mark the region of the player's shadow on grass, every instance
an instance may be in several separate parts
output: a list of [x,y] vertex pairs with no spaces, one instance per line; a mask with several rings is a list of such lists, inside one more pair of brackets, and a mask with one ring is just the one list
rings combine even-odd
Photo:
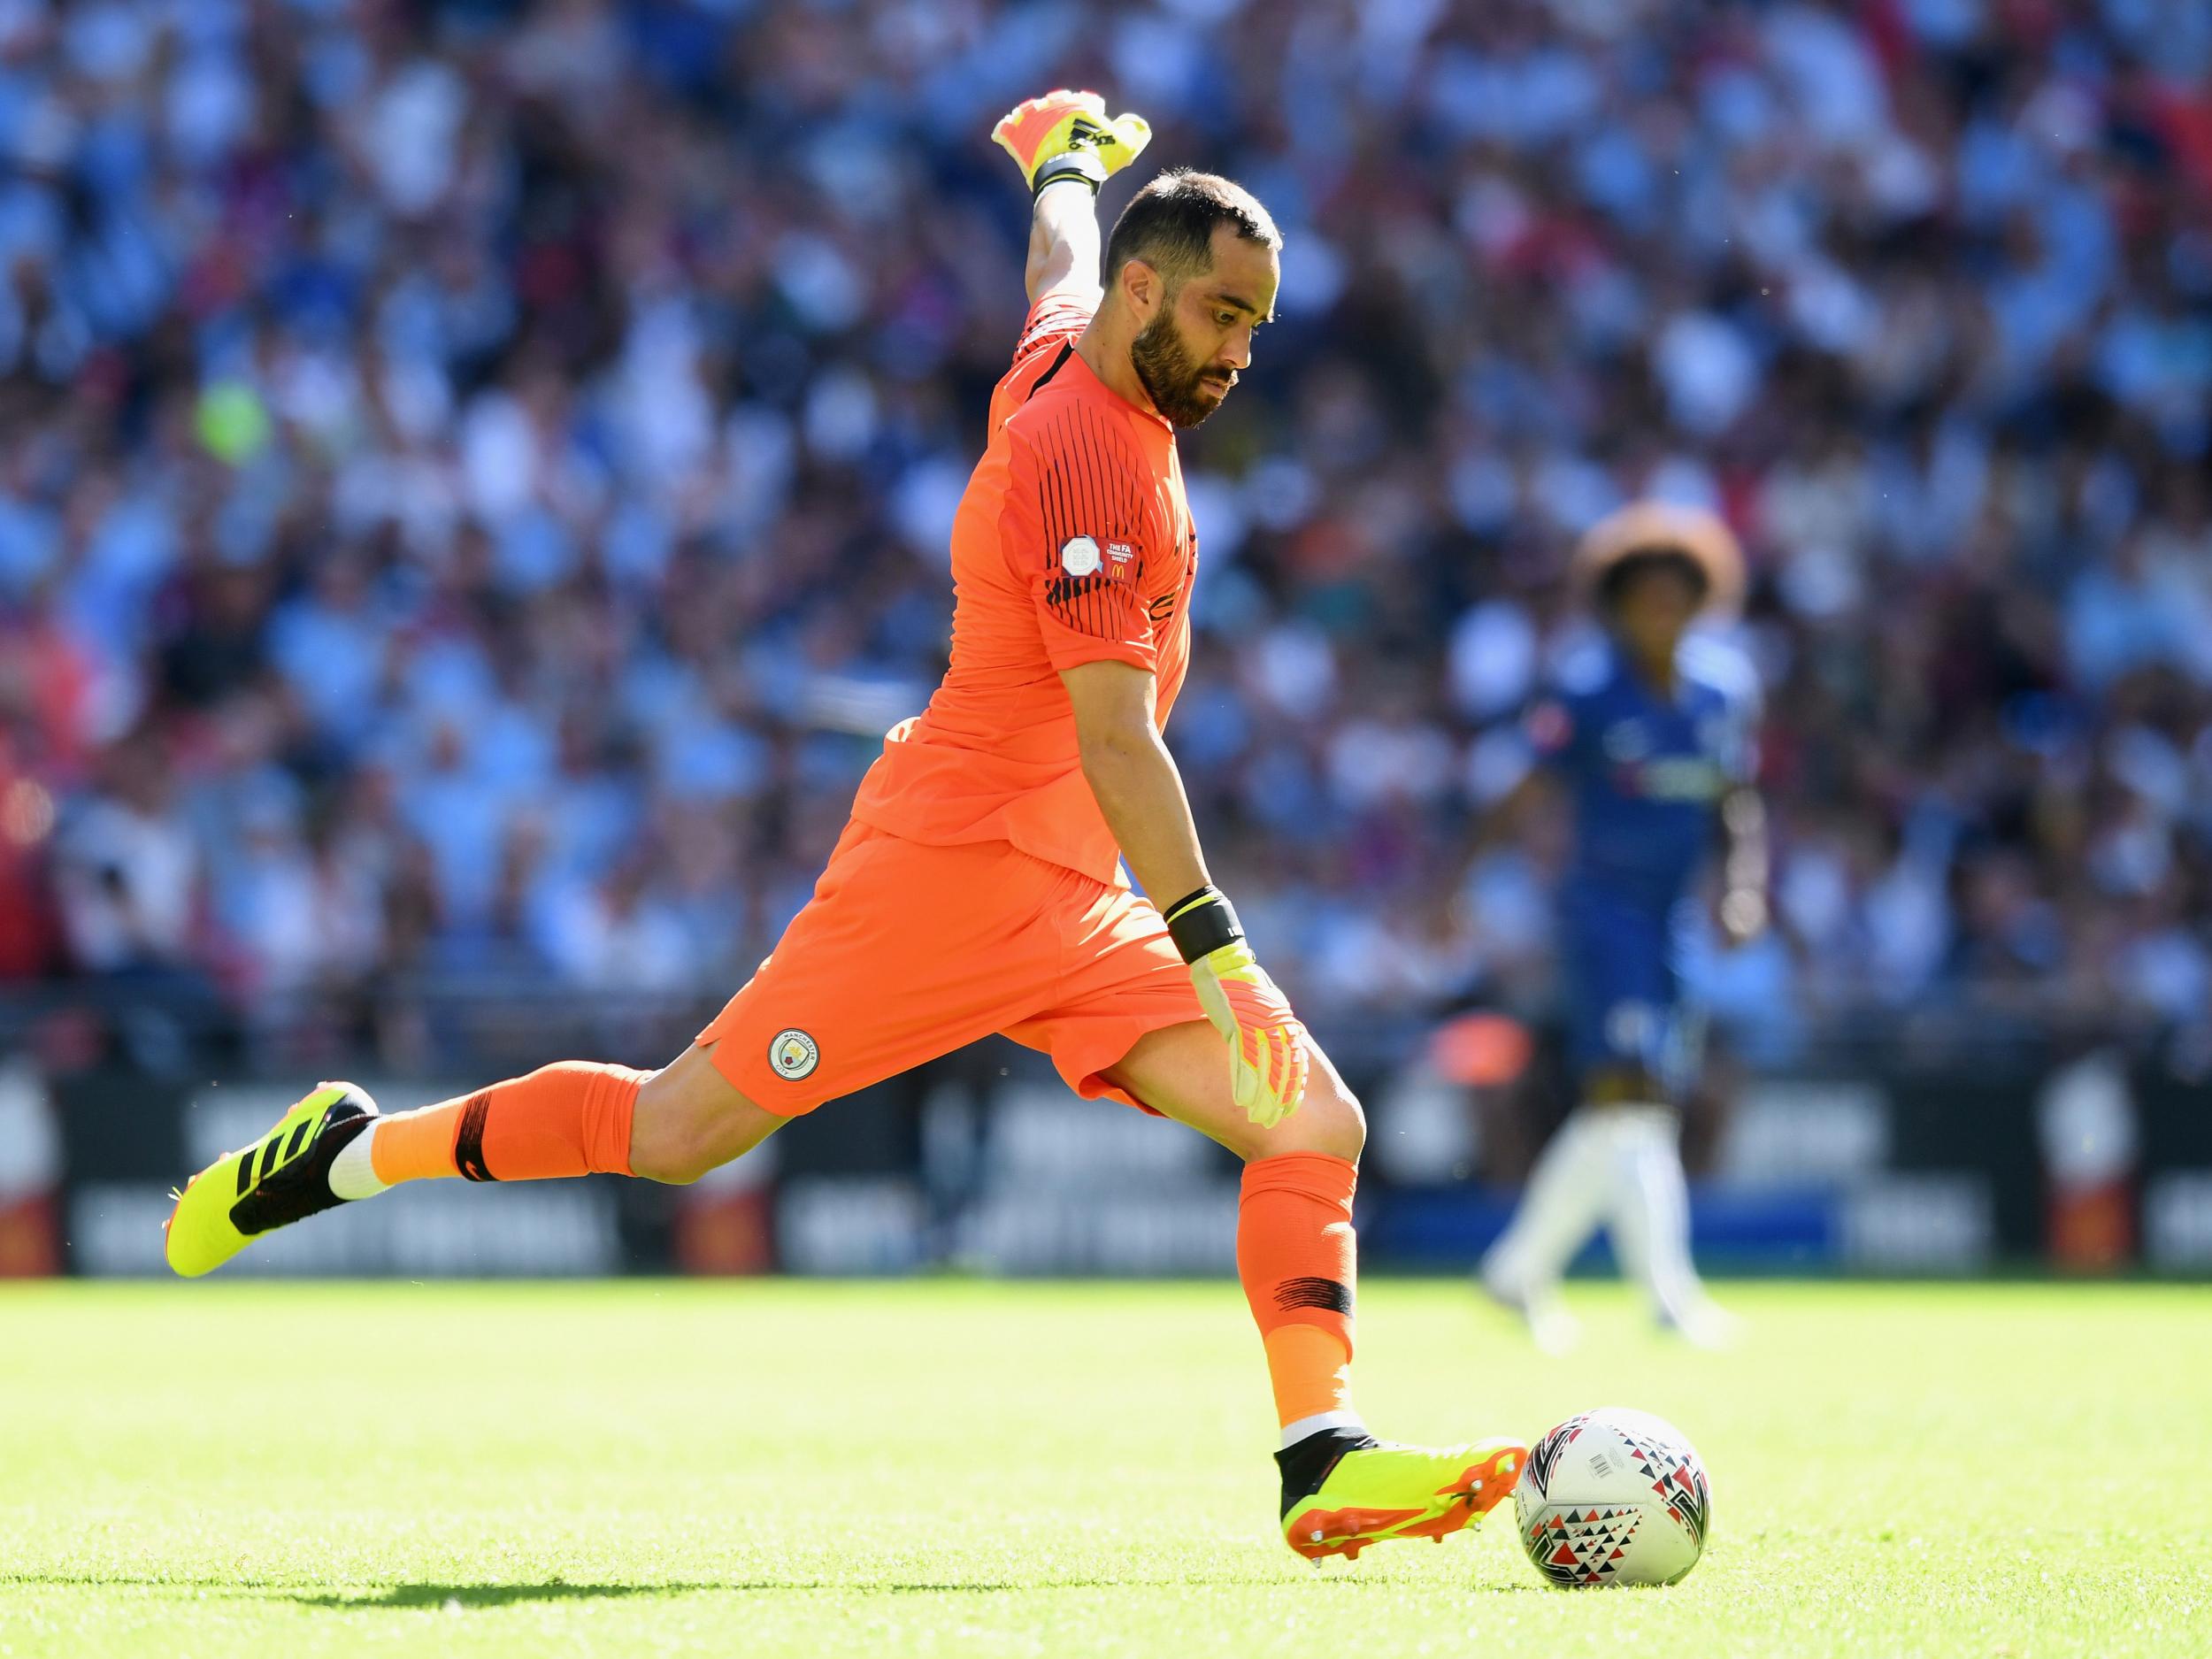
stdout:
[[354,1594],[333,1591],[286,1590],[275,1593],[276,1597],[305,1605],[338,1609],[475,1608],[491,1608],[531,1601],[610,1599],[638,1595],[688,1594],[720,1587],[695,1583],[637,1584],[578,1583],[550,1581],[538,1584],[469,1585],[427,1583],[396,1585]]
[[[277,1596],[304,1605],[341,1610],[497,1608],[522,1602],[620,1598],[667,1594],[760,1593],[868,1594],[991,1594],[1088,1588],[1133,1588],[1153,1583],[1171,1584],[1187,1581],[1092,1578],[1055,1578],[1037,1581],[876,1582],[733,1578],[710,1582],[666,1582],[656,1584],[608,1584],[551,1581],[537,1584],[483,1585],[404,1584],[351,1595],[336,1592],[298,1590],[276,1592]],[[1381,1580],[1363,1580],[1346,1575],[1325,1581],[1329,1586],[1356,1592],[1386,1587]],[[1515,1582],[1467,1587],[1509,1594],[1546,1592],[1547,1586]]]
[[276,1596],[304,1605],[342,1610],[495,1608],[523,1602],[698,1594],[837,1591],[844,1594],[1001,1593],[1043,1587],[1068,1587],[985,1581],[949,1583],[888,1582],[869,1585],[846,1582],[733,1579],[711,1582],[672,1582],[637,1584],[571,1583],[566,1581],[498,1585],[404,1584],[354,1594],[338,1592],[298,1590],[275,1592]]
[[[537,1602],[708,1594],[994,1594],[1102,1588],[1123,1589],[1234,1582],[1207,1578],[1048,1578],[1027,1581],[970,1580],[958,1582],[750,1579],[646,1583],[576,1582],[558,1579],[532,1584],[408,1583],[349,1592],[205,1580],[73,1575],[19,1575],[0,1581],[89,1588],[103,1585],[132,1584],[168,1592],[193,1591],[259,1600],[279,1600],[338,1611],[451,1609],[457,1611]],[[1394,1594],[1402,1586],[1392,1581],[1345,1573],[1323,1575],[1304,1582],[1311,1587],[1348,1594]],[[1547,1586],[1517,1581],[1466,1586],[1469,1590],[1500,1594],[1550,1594]]]
[[[532,1584],[408,1583],[349,1592],[205,1580],[73,1575],[22,1575],[0,1578],[0,1582],[91,1587],[128,1583],[164,1591],[212,1592],[237,1598],[288,1601],[337,1611],[450,1609],[455,1612],[526,1603],[703,1594],[995,1594],[1103,1588],[1123,1589],[1216,1584],[1236,1588],[1236,1582],[1206,1578],[1056,1578],[1026,1581],[876,1581],[737,1578],[650,1583],[597,1583],[557,1579]],[[1310,1587],[1346,1594],[1396,1594],[1397,1582],[1342,1572],[1304,1580]],[[1463,1586],[1471,1591],[1500,1594],[1550,1594],[1547,1586],[1517,1581]]]

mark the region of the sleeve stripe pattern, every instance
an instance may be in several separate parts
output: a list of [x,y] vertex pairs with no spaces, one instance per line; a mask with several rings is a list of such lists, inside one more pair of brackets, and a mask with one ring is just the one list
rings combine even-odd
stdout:
[[[1070,403],[1042,434],[1048,460],[1039,478],[1041,517],[1045,529],[1046,603],[1064,625],[1094,638],[1136,641],[1148,637],[1150,623],[1141,596],[1148,539],[1137,480],[1145,474],[1143,462],[1104,427],[1105,416],[1079,403]],[[1101,563],[1096,571],[1079,575],[1065,570],[1062,551],[1072,540],[1087,536],[1099,545]],[[1128,557],[1117,559],[1110,550],[1116,544],[1126,545]]]
[[1089,320],[1093,311],[1091,306],[1064,297],[1048,298],[1034,308],[1016,343],[1011,360],[1014,367],[1022,367],[1025,358],[1039,351],[1040,347],[1054,336],[1072,334]]

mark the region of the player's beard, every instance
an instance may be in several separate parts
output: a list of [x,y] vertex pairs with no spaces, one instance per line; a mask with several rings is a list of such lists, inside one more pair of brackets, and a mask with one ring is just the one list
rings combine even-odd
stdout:
[[1178,428],[1195,427],[1218,408],[1225,395],[1206,386],[1206,372],[1194,364],[1173,324],[1170,310],[1164,306],[1141,331],[1131,344],[1132,365],[1159,413]]

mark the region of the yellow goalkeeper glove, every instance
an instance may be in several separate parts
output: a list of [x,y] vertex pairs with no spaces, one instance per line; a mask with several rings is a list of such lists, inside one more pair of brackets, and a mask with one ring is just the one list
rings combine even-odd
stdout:
[[1230,1048],[1233,1097],[1254,1124],[1271,1128],[1302,1105],[1308,1072],[1306,1033],[1281,991],[1256,962],[1226,897],[1209,885],[1174,904],[1165,914],[1169,930],[1190,970],[1202,1008]]
[[1059,89],[1022,103],[999,120],[992,138],[1013,157],[1035,195],[1048,185],[1067,179],[1081,179],[1095,193],[1105,180],[1133,160],[1149,142],[1150,128],[1144,118],[1132,113],[1108,119],[1102,98],[1094,92]]

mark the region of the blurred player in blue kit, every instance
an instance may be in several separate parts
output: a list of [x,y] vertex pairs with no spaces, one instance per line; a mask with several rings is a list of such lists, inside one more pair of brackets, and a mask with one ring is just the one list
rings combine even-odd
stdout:
[[1482,1261],[1479,1280],[1492,1296],[1524,1316],[1540,1346],[1555,1353],[1572,1344],[1578,1331],[1556,1296],[1563,1271],[1597,1225],[1607,1225],[1623,1271],[1643,1286],[1656,1319],[1701,1346],[1724,1345],[1735,1323],[1707,1296],[1692,1263],[1678,1107],[1699,1070],[1702,1021],[1680,982],[1681,933],[1695,920],[1684,910],[1718,842],[1722,879],[1715,923],[1729,945],[1745,943],[1765,927],[1767,860],[1763,805],[1754,789],[1758,696],[1749,666],[1737,653],[1691,632],[1700,616],[1732,612],[1742,588],[1741,554],[1725,525],[1703,511],[1646,501],[1625,506],[1594,527],[1577,551],[1572,574],[1602,627],[1603,638],[1571,655],[1528,717],[1528,734],[1544,775],[1567,795],[1575,845],[1560,895],[1558,947],[1578,1104],[1539,1158],[1512,1223]]

